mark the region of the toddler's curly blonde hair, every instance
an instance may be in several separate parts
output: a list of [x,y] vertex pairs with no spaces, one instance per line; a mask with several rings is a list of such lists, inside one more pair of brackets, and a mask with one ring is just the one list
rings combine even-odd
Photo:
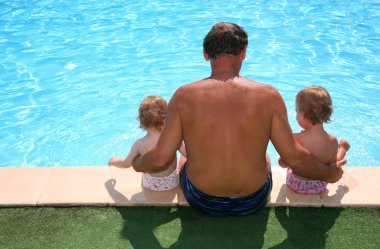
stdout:
[[311,86],[302,90],[297,94],[296,99],[296,111],[303,114],[305,119],[309,120],[313,125],[321,123],[329,122],[333,111],[333,106],[331,98],[328,92],[323,88],[319,86]]
[[145,129],[145,130],[149,128],[154,128],[160,131],[161,131],[162,127],[163,126],[165,121],[166,115],[167,102],[160,96],[155,95],[151,95],[147,97],[141,102],[138,112],[139,114],[138,119],[140,122],[140,128]]

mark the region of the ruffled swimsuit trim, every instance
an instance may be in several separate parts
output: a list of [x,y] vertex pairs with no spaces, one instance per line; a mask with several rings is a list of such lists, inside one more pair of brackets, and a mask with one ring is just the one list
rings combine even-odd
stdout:
[[144,173],[142,179],[142,183],[143,187],[147,188],[154,191],[163,191],[170,190],[174,188],[178,185],[179,181],[178,170],[176,169],[173,173],[168,176],[160,177],[156,177],[151,175],[147,173]]

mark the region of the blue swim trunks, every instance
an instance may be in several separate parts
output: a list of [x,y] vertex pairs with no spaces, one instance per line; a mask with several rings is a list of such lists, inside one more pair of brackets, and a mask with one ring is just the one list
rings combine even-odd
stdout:
[[238,216],[247,215],[253,213],[257,211],[266,204],[267,200],[272,188],[272,175],[270,171],[267,181],[263,186],[263,187],[254,193],[247,196],[233,197],[218,197],[209,195],[202,192],[197,189],[192,185],[187,176],[186,169],[186,162],[181,170],[180,175],[180,184],[186,199],[191,206],[210,216],[216,217],[231,216]]

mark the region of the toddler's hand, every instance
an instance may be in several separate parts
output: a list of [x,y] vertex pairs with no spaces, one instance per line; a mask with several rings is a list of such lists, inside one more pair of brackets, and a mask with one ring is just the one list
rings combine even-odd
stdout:
[[116,165],[119,161],[120,163],[120,159],[114,156],[113,156],[109,159],[108,166]]
[[334,167],[340,168],[347,163],[347,160],[345,159],[343,159],[336,162],[333,162],[328,164],[329,166]]
[[339,141],[338,148],[342,148],[346,150],[347,152],[350,148],[350,144],[344,139],[342,139]]

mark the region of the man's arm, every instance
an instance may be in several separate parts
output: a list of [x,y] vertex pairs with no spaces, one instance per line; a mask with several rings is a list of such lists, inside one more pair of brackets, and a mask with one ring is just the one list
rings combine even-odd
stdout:
[[162,131],[159,139],[156,145],[150,150],[146,152],[140,156],[134,158],[132,164],[134,169],[138,172],[149,172],[151,173],[160,172],[168,168],[176,155],[176,152],[180,145],[182,141],[182,125],[181,121],[180,114],[177,104],[178,98],[178,90],[173,96],[168,105],[166,116],[165,124]]
[[294,173],[312,179],[317,179],[332,183],[338,181],[342,176],[343,172],[340,166],[333,167],[323,164],[313,157],[310,152],[303,147],[295,140],[290,126],[288,121],[286,107],[281,95],[276,91],[271,102],[273,105],[273,112],[271,128],[271,134],[270,138],[274,146],[281,157],[282,162],[290,167]]

